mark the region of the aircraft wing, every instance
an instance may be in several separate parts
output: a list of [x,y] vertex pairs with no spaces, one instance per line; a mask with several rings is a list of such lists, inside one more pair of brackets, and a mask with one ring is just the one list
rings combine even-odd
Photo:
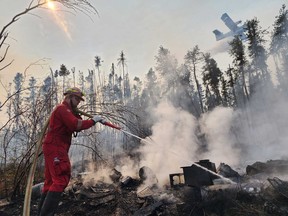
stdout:
[[235,32],[238,28],[237,24],[231,19],[227,13],[224,13],[221,17],[221,18],[227,27],[233,32]]

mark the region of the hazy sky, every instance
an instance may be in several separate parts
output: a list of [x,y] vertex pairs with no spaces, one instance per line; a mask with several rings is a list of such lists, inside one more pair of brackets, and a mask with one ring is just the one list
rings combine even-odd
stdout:
[[[220,19],[221,15],[227,12],[234,21],[240,20],[244,21],[257,17],[260,21],[262,28],[271,27],[282,5],[288,1],[278,0],[243,0],[239,1],[223,0],[146,0],[91,0],[100,15],[87,16],[81,13],[74,14],[63,8],[57,12],[45,9],[34,10],[33,14],[24,16],[9,29],[10,37],[8,41],[11,46],[5,62],[14,59],[13,65],[0,72],[0,80],[6,85],[12,81],[16,72],[22,72],[32,63],[44,58],[43,65],[30,67],[27,71],[27,75],[42,80],[50,74],[49,67],[54,70],[59,69],[61,64],[65,64],[69,70],[73,67],[86,73],[90,69],[94,69],[94,58],[97,54],[103,60],[101,70],[108,74],[113,62],[116,66],[121,50],[126,54],[128,70],[132,77],[137,76],[142,77],[150,68],[155,66],[155,57],[160,46],[167,48],[182,64],[184,56],[188,50],[198,45],[200,50],[213,53],[216,47],[223,46],[224,42],[217,42],[212,31],[217,28],[225,33],[228,29]],[[0,0],[0,7],[1,18],[0,23],[1,28],[11,20],[14,15],[24,10],[29,4],[30,0],[13,1],[9,0]],[[213,55],[220,67],[228,68],[227,54]],[[0,97],[7,95],[2,90]]]

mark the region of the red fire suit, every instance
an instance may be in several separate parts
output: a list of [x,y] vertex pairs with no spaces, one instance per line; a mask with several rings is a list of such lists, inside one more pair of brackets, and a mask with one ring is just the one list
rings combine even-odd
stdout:
[[63,101],[62,104],[58,105],[53,111],[51,115],[49,124],[48,131],[43,142],[43,150],[45,162],[45,178],[43,190],[43,193],[47,193],[49,191],[61,192],[65,189],[69,182],[71,175],[71,166],[69,158],[68,153],[71,143],[72,136],[73,132],[78,132],[84,129],[87,129],[91,127],[95,124],[92,119],[86,120],[82,120],[80,116],[73,114],[71,107],[66,101]]

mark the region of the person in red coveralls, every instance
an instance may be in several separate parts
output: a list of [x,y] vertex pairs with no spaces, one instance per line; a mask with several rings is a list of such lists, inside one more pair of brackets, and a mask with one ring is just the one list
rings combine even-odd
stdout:
[[84,94],[78,87],[74,87],[68,89],[64,94],[65,97],[62,103],[57,106],[56,107],[51,114],[49,124],[46,135],[43,142],[43,151],[45,162],[45,180],[38,208],[38,215],[43,216],[54,215],[61,197],[62,193],[68,184],[71,176],[71,166],[68,154],[69,149],[71,144],[72,134],[91,127],[98,122],[104,123],[105,122],[103,118],[99,116],[95,116],[91,119],[86,120],[82,120],[80,116],[74,113],[73,111],[83,99]]

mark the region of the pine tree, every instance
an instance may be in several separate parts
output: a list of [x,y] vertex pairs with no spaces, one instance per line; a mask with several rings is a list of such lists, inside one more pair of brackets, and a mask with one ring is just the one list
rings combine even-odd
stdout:
[[22,106],[22,88],[24,80],[23,74],[21,73],[17,73],[14,78],[13,83],[14,81],[15,91],[15,98],[13,102],[13,110],[14,114],[16,117],[16,127],[19,127],[20,116],[22,112],[21,108]]
[[[95,61],[94,59],[96,69],[97,69],[98,74],[98,78],[100,87],[103,87],[104,83],[104,82],[103,80],[102,82],[100,69],[101,63],[102,61],[100,56],[95,56]],[[95,88],[97,85],[96,86],[97,81],[96,83],[96,77],[95,79]],[[96,76],[96,74],[94,75]],[[104,80],[104,76],[103,79]],[[94,80],[94,77],[93,78]]]
[[193,51],[188,51],[184,58],[185,58],[185,64],[187,64],[190,68],[190,70],[192,70],[194,77],[194,79],[196,86],[199,100],[201,111],[203,114],[204,112],[202,97],[202,92],[201,87],[196,74],[197,74],[197,66],[200,62],[202,58],[201,57],[201,53],[199,48],[197,45],[191,50]]
[[56,93],[53,89],[52,80],[53,79],[49,76],[44,79],[43,84],[41,88],[41,94],[43,98],[43,99],[47,106],[45,106],[47,115],[49,115],[51,112],[53,108],[54,102],[54,94],[56,94]]
[[248,40],[248,48],[249,56],[251,59],[251,71],[250,90],[250,94],[252,94],[257,84],[270,84],[271,82],[271,78],[268,69],[267,60],[268,56],[264,46],[266,41],[264,38],[265,34],[267,34],[267,31],[262,29],[257,18],[255,18],[251,20],[246,22],[247,30],[246,32]]
[[156,66],[155,68],[159,75],[158,78],[159,78],[159,82],[161,85],[161,96],[165,96],[167,97],[172,95],[176,90],[176,84],[179,80],[178,79],[177,71],[178,63],[176,59],[173,55],[170,54],[170,51],[162,46],[161,45],[158,51],[158,55],[155,57],[156,61]]
[[273,56],[276,67],[277,78],[279,83],[279,88],[282,92],[283,93],[288,95],[288,61],[288,16],[288,10],[287,10],[285,5],[282,5],[282,6],[277,17],[276,15],[276,19],[273,25],[274,27],[272,34],[272,39],[270,45],[270,52]]
[[61,63],[60,70],[58,72],[59,76],[62,76],[63,85],[62,86],[63,94],[65,91],[66,84],[65,80],[67,80],[64,78],[70,74],[70,72],[63,63],[62,65]]
[[[229,53],[231,57],[232,55],[234,69],[229,69],[230,83],[231,84],[233,84],[233,90],[235,94],[235,99],[237,100],[236,96],[240,97],[237,99],[241,99],[245,105],[245,101],[249,100],[249,94],[246,82],[246,78],[247,68],[248,63],[246,59],[245,52],[245,47],[242,41],[239,37],[236,37],[229,43],[230,47]],[[235,89],[234,84],[239,84],[240,86],[240,92],[235,93]],[[233,75],[232,72],[234,73]],[[249,76],[250,78],[250,73]]]
[[117,60],[118,60],[118,64],[116,65],[121,65],[122,67],[122,76],[121,80],[119,76],[119,82],[120,80],[122,81],[123,93],[122,92],[123,96],[123,100],[125,98],[126,92],[125,94],[126,88],[126,82],[129,82],[124,78],[126,78],[125,73],[125,68],[126,62],[127,60],[123,51],[121,51],[120,56]]
[[230,101],[229,105],[235,107],[233,106],[237,107],[238,105],[238,101],[236,96],[235,85],[235,79],[232,72],[233,70],[234,69],[230,67],[230,64],[229,67],[226,72],[227,77],[228,81],[227,79],[227,85],[230,90],[229,89],[229,93],[230,91],[232,96],[229,96]]
[[203,72],[203,82],[206,87],[206,100],[207,100],[209,104],[208,105],[209,109],[213,108],[221,104],[222,103],[222,99],[220,93],[219,86],[220,88],[220,81],[222,74],[221,70],[218,68],[217,63],[211,56],[209,53],[207,53],[203,55],[204,59]]

